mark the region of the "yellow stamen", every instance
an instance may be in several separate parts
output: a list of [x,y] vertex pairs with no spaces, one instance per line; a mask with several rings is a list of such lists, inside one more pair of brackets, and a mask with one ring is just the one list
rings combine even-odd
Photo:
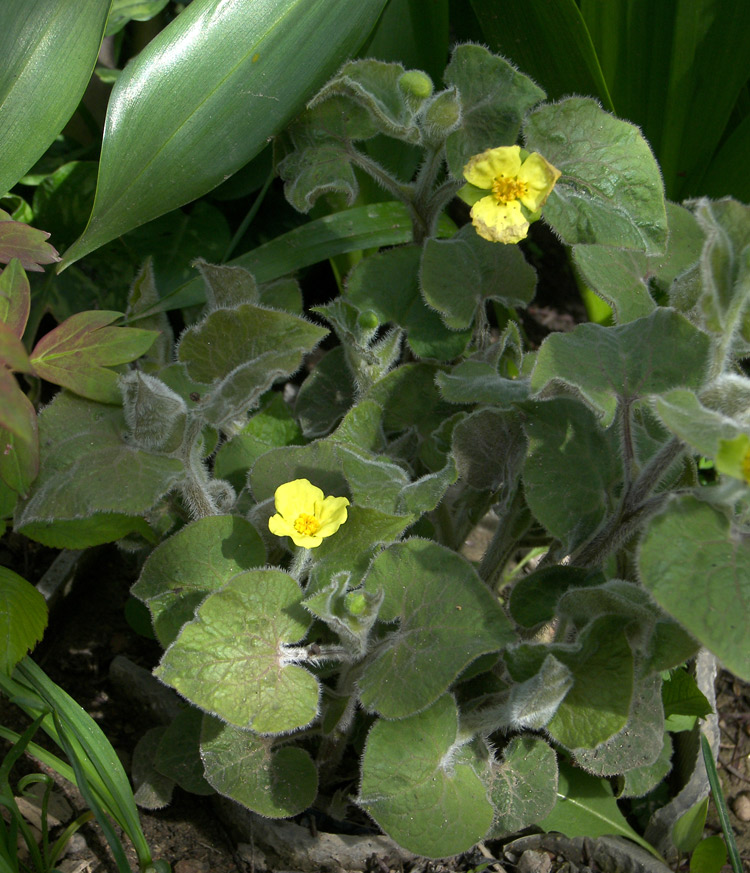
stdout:
[[320,527],[320,523],[316,517],[303,513],[298,516],[294,523],[295,530],[302,535],[313,536],[317,533]]
[[503,176],[500,176],[493,179],[492,190],[493,195],[498,202],[507,203],[519,199],[527,194],[527,187],[526,183],[515,178],[511,178]]

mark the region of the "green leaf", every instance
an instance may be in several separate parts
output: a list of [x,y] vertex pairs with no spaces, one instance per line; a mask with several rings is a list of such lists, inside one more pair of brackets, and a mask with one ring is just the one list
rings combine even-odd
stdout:
[[529,381],[523,378],[515,379],[506,378],[498,374],[496,365],[487,361],[470,359],[457,364],[450,373],[440,372],[436,374],[436,381],[442,397],[450,403],[468,404],[473,402],[495,404],[507,410],[512,404],[529,399]]
[[47,624],[47,607],[44,598],[33,585],[8,568],[0,567],[0,658],[0,670],[9,676],[16,665],[41,639]]
[[466,225],[452,238],[445,240],[428,238],[424,246],[420,269],[420,283],[423,296],[428,305],[439,312],[445,325],[452,330],[461,330],[471,327],[478,312],[483,311],[487,300],[495,300],[507,307],[525,307],[533,298],[536,285],[536,272],[526,261],[518,246],[497,245],[482,239],[471,225]]
[[211,795],[213,791],[204,778],[204,769],[200,754],[200,736],[203,714],[195,707],[187,707],[180,711],[164,731],[158,744],[154,758],[154,764],[157,770],[172,780],[185,790],[197,795]]
[[571,838],[582,836],[593,838],[607,835],[626,836],[658,857],[658,853],[630,827],[618,807],[609,782],[589,775],[561,761],[559,775],[558,802],[551,814],[537,824],[545,831],[557,831]]
[[695,204],[695,215],[705,236],[699,267],[676,283],[672,296],[673,303],[702,328],[716,336],[717,343],[711,375],[715,376],[730,366],[733,355],[746,355],[750,349],[750,216],[750,207],[726,198],[714,203],[703,198]]
[[0,375],[0,444],[4,447],[0,457],[0,478],[12,489],[20,495],[26,496],[39,470],[39,450],[37,416],[33,405],[21,390],[12,374],[4,370]]
[[693,214],[683,207],[668,202],[667,209],[670,233],[665,254],[650,256],[638,251],[617,249],[607,246],[573,246],[573,261],[589,287],[613,309],[616,323],[624,323],[649,314],[657,307],[650,292],[652,284],[660,291],[665,293],[676,276],[695,264],[700,255],[703,236]]
[[111,0],[82,0],[73,11],[66,0],[11,0],[4,5],[2,32],[0,36],[0,55],[3,59],[3,73],[0,79],[0,127],[3,131],[3,155],[0,161],[0,195],[10,189],[43,154],[78,106],[94,67],[103,35]]
[[644,797],[649,793],[669,774],[672,769],[673,746],[671,737],[668,732],[664,732],[662,750],[657,758],[652,764],[629,770],[623,775],[619,797]]
[[203,411],[208,421],[220,427],[257,405],[261,396],[274,382],[287,377],[298,369],[305,354],[311,351],[328,333],[325,329],[292,314],[246,303],[229,309],[218,309],[209,313],[203,321],[189,328],[183,333],[177,351],[178,359],[185,363],[191,379],[213,385],[203,405]]
[[[612,429],[604,430],[589,409],[577,400],[559,397],[544,402],[525,404],[525,429],[529,440],[527,457],[523,472],[524,490],[529,507],[537,519],[557,538],[571,548],[585,540],[599,525],[616,503],[616,489],[622,477],[618,455],[618,436]],[[555,363],[560,373],[560,356],[556,356]],[[537,362],[537,369],[545,365],[546,359]]]
[[303,433],[309,439],[325,436],[336,426],[353,404],[355,400],[355,387],[346,360],[346,349],[342,346],[336,346],[324,355],[300,387],[295,403],[295,413],[298,419]]
[[316,95],[312,105],[334,96],[342,96],[365,109],[376,131],[391,137],[418,144],[421,138],[415,119],[415,108],[399,86],[399,81],[406,71],[402,64],[385,62],[368,58],[355,60],[344,64],[338,72]]
[[238,516],[208,516],[192,522],[164,541],[150,554],[132,591],[150,609],[155,635],[164,648],[172,643],[182,626],[193,617],[196,608],[210,592],[220,589],[234,575],[265,563],[266,551],[259,534],[249,522]]
[[23,268],[18,260],[12,260],[0,275],[0,323],[5,324],[18,338],[22,337],[28,320],[30,308],[30,288],[28,279]]
[[49,238],[50,233],[33,228],[24,223],[12,221],[6,212],[0,211],[0,263],[7,263],[16,258],[24,269],[42,273],[42,264],[49,264],[60,260],[55,248],[45,241]]
[[281,394],[272,392],[271,398],[247,423],[239,433],[221,445],[214,459],[214,475],[219,478],[228,479],[238,492],[245,486],[248,471],[262,454],[274,448],[303,442],[302,433]]
[[[345,253],[408,243],[412,238],[412,222],[405,205],[399,202],[388,201],[355,207],[316,219],[277,237],[229,262],[230,265],[243,267],[251,272],[259,283],[272,281],[295,271]],[[162,303],[161,308],[168,309],[182,308],[202,303],[206,300],[204,283],[199,279],[193,279]],[[450,235],[456,230],[452,222],[442,221],[438,228],[439,234]]]
[[685,852],[691,852],[701,840],[705,826],[709,802],[709,796],[706,797],[682,814],[673,826],[671,836],[674,844],[678,851]]
[[489,148],[511,145],[516,142],[524,115],[545,97],[544,92],[527,77],[502,58],[492,54],[480,45],[457,45],[443,75],[446,84],[454,86],[459,94],[461,110],[461,126],[446,139],[446,157],[451,174],[456,178],[461,178],[463,169],[469,158]]
[[108,327],[123,313],[90,311],[75,314],[41,338],[31,353],[31,360],[37,374],[42,378],[66,388],[88,399],[108,403],[120,403],[122,398],[118,374],[108,367],[130,362],[141,356],[153,343],[158,335],[154,331],[123,327]]
[[317,770],[310,756],[304,749],[287,745],[275,748],[273,739],[221,723],[218,719],[204,716],[200,747],[207,780],[220,793],[267,818],[286,818],[299,814],[312,805],[317,793]]
[[456,424],[452,434],[452,450],[459,476],[473,488],[495,492],[502,486],[504,495],[511,494],[521,472],[526,452],[526,440],[516,413],[492,409],[481,409],[471,414]]
[[526,628],[532,628],[552,620],[555,615],[556,606],[559,599],[568,589],[601,584],[606,580],[600,570],[593,571],[565,565],[558,565],[538,569],[517,581],[511,591],[508,606],[514,621]]
[[378,720],[368,735],[362,767],[362,779],[358,802],[391,838],[409,851],[431,858],[451,856],[467,850],[485,835],[492,823],[493,811],[481,781],[469,762],[458,756],[461,746],[458,734],[458,717],[455,703],[449,695],[443,695],[427,711],[396,721]]
[[653,399],[653,407],[659,418],[670,431],[703,455],[714,459],[717,455],[722,441],[728,441],[737,435],[738,422],[727,416],[703,406],[694,392],[687,389],[677,388]]
[[319,685],[312,673],[296,664],[300,656],[285,652],[284,644],[299,642],[305,635],[312,620],[301,605],[302,595],[296,580],[278,569],[245,571],[234,576],[220,589],[209,594],[196,610],[195,619],[183,626],[178,636],[165,652],[154,674],[194,704],[234,726],[262,733],[282,733],[306,726],[315,719],[318,712]]
[[119,32],[130,20],[146,21],[156,16],[167,4],[170,0],[112,0],[112,8],[107,23],[106,35],[111,36]]
[[667,223],[663,187],[659,168],[649,146],[637,127],[604,111],[595,100],[571,97],[554,104],[547,104],[532,112],[526,119],[524,130],[526,148],[540,153],[562,173],[544,208],[544,218],[567,244],[594,243],[644,251],[648,254],[663,254],[667,240]]
[[746,642],[750,596],[750,546],[744,532],[734,530],[725,515],[689,494],[671,500],[664,512],[654,518],[647,527],[641,546],[638,561],[641,581],[660,606],[686,628],[695,639],[715,654],[729,670],[742,678],[750,679],[750,654]]
[[603,743],[593,748],[579,748],[573,750],[576,763],[589,772],[598,776],[613,776],[633,769],[649,767],[659,758],[664,746],[664,712],[661,700],[661,680],[658,674],[636,682],[626,725]]
[[689,873],[720,873],[727,861],[727,850],[723,838],[718,834],[704,839],[694,848],[690,861]]
[[659,394],[678,387],[698,387],[703,384],[710,354],[710,341],[707,335],[694,327],[683,317],[673,310],[660,308],[648,316],[622,325],[609,328],[594,324],[582,324],[569,333],[552,333],[540,347],[531,379],[531,390],[546,396],[554,384],[561,384],[578,390],[586,402],[602,419],[603,424],[608,425],[614,418],[618,399],[631,402],[647,394]]
[[481,654],[499,650],[515,639],[512,630],[500,606],[468,562],[452,551],[431,541],[412,539],[391,546],[375,558],[365,582],[365,589],[373,594],[381,589],[386,593],[378,616],[381,622],[400,622],[382,651],[367,664],[358,684],[363,705],[387,718],[401,718],[426,708],[445,692],[460,672]]
[[151,810],[161,809],[168,805],[171,801],[175,784],[174,780],[162,773],[156,768],[154,760],[158,746],[166,730],[162,725],[148,729],[139,739],[134,750],[130,769],[135,789],[134,798],[139,807]]
[[504,751],[501,762],[493,764],[488,775],[490,798],[495,808],[495,816],[490,834],[490,838],[501,838],[535,824],[553,811],[557,798],[558,776],[557,757],[552,748],[541,738],[527,735],[513,738]]
[[664,681],[662,688],[662,697],[664,706],[665,722],[665,729],[671,731],[692,730],[696,723],[698,718],[704,718],[713,712],[713,708],[699,688],[693,676],[683,668],[678,668],[670,672],[669,678]]
[[571,749],[594,748],[607,740],[623,728],[627,721],[633,694],[634,660],[622,619],[616,616],[604,616],[591,623],[579,636],[576,644],[521,644],[515,648],[507,650],[504,656],[511,676],[516,681],[523,682],[533,677],[542,667],[546,658],[551,654],[570,670],[575,681],[546,727],[553,739]]
[[95,203],[87,230],[65,254],[66,266],[123,232],[205,194],[247,163],[302,109],[308,99],[349,54],[363,41],[383,8],[384,0],[364,0],[354,11],[345,0],[320,4],[302,0],[268,0],[226,7],[218,0],[196,0],[154,38],[117,79],[110,99]]
[[108,407],[61,392],[39,415],[40,445],[45,447],[39,474],[29,495],[18,504],[15,529],[36,540],[52,547],[83,548],[116,540],[136,530],[150,540],[154,537],[143,517],[156,502],[179,482],[183,475],[183,466],[179,460],[146,453],[129,445],[121,438],[126,429],[122,410],[117,407]]
[[595,49],[578,5],[572,0],[504,0],[502,6],[482,0],[471,0],[471,4],[487,41],[491,48],[515,63],[536,81],[543,84],[552,100],[572,94],[583,94],[597,96],[608,110],[614,111]]
[[20,338],[7,326],[0,322],[0,362],[9,369],[18,372],[32,373],[33,370],[26,350]]
[[418,277],[421,249],[418,245],[390,249],[361,260],[349,275],[345,297],[362,311],[371,310],[376,314],[381,323],[391,322],[403,328],[407,333],[407,341],[414,354],[420,357],[447,360],[457,357],[464,351],[471,337],[471,331],[455,332],[445,326],[437,313],[426,305],[419,291]]

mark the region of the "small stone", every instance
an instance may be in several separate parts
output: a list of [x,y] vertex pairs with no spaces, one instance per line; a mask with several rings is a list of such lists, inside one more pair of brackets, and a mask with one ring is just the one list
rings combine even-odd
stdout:
[[80,832],[75,832],[68,841],[64,849],[64,855],[81,855],[87,852],[88,848],[85,838]]
[[550,873],[552,866],[552,861],[548,853],[542,851],[529,849],[523,852],[518,861],[517,869],[519,873]]
[[736,797],[733,805],[733,809],[736,816],[740,821],[746,822],[750,821],[750,794],[744,793]]

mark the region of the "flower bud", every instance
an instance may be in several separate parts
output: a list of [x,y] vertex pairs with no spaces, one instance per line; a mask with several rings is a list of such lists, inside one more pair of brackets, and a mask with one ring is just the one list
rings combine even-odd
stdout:
[[440,92],[432,98],[425,108],[422,117],[422,127],[426,140],[431,143],[436,144],[443,142],[451,132],[457,128],[461,120],[461,106],[459,97],[455,89],[451,88]]
[[433,84],[429,76],[423,72],[418,70],[410,70],[402,74],[398,81],[399,88],[407,106],[414,112],[418,112],[424,101],[432,95],[433,91]]
[[169,453],[178,450],[181,446],[187,419],[187,407],[183,399],[159,379],[139,371],[131,371],[121,377],[120,382],[123,398],[123,411],[134,443],[147,450]]

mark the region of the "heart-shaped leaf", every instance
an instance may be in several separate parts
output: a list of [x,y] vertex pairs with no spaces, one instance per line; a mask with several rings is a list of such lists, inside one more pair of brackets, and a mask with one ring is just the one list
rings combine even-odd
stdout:
[[220,589],[208,595],[196,611],[196,618],[184,626],[175,640],[166,651],[155,674],[199,707],[238,727],[262,733],[286,732],[308,725],[318,714],[319,683],[308,670],[295,664],[295,655],[286,655],[284,645],[302,640],[311,623],[311,618],[301,605],[302,593],[296,581],[281,570],[248,570],[235,576]]

